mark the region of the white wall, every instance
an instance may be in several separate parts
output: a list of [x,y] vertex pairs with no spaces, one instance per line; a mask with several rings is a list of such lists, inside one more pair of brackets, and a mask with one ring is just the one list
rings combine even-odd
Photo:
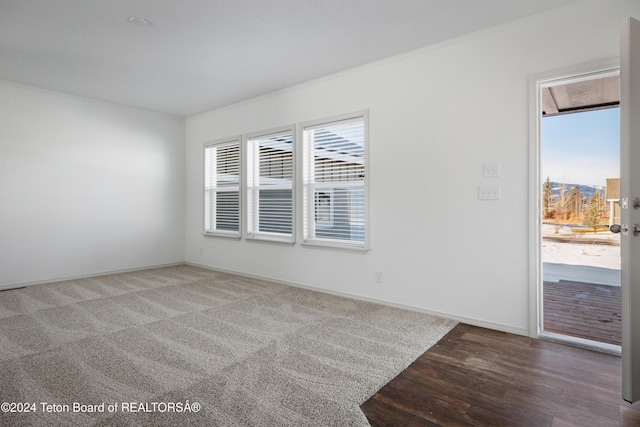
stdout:
[[0,81],[0,287],[180,262],[184,261],[184,120],[17,85]]
[[[640,17],[640,4],[637,0],[579,2],[570,7],[409,54],[187,119],[186,261],[190,262],[415,307],[503,330],[529,334],[528,150],[529,76],[571,66],[618,57],[619,22],[626,15]],[[275,245],[206,237],[202,234],[203,201],[202,192],[202,143],[210,140],[364,109],[370,109],[371,211],[372,251],[364,254]],[[477,185],[497,183],[503,188],[501,201],[477,201]],[[482,162],[500,162],[502,177],[490,179],[482,177]],[[384,284],[374,284],[374,270],[384,272]]]

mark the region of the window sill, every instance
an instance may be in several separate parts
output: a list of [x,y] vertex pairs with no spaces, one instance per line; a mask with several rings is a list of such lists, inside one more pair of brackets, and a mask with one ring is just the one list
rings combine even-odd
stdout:
[[267,235],[247,235],[246,240],[251,242],[266,243],[277,244],[293,246],[296,242],[290,237],[283,237]]
[[223,238],[235,240],[240,240],[241,236],[237,234],[226,233],[216,232],[206,232],[202,234],[206,237]]
[[344,244],[328,242],[324,241],[307,241],[300,243],[303,247],[333,251],[341,251],[359,253],[365,254],[371,249],[363,245],[359,246],[355,245]]

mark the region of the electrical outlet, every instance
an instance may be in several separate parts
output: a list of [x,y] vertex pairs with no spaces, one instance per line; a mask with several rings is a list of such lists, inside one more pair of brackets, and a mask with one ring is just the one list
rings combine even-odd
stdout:
[[383,272],[379,271],[375,271],[375,282],[379,284],[382,284],[383,282]]
[[500,164],[497,162],[492,162],[488,163],[484,163],[483,166],[483,177],[487,178],[488,177],[499,177],[500,175]]
[[478,185],[478,200],[499,200],[501,196],[500,193],[500,185]]

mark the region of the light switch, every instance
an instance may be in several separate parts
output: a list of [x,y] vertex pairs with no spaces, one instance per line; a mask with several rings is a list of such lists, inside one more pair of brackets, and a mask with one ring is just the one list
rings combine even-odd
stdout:
[[478,200],[500,200],[500,185],[478,185]]
[[483,177],[487,178],[494,177],[499,177],[500,175],[500,164],[497,162],[491,162],[487,163],[483,163]]

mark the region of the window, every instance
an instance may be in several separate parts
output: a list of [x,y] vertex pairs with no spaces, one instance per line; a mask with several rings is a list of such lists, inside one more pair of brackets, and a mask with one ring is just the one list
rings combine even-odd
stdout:
[[293,182],[294,158],[293,127],[284,130],[257,135],[247,137],[247,237],[270,240],[293,242],[294,217]]
[[304,242],[309,243],[364,248],[368,248],[367,215],[368,196],[367,175],[367,113],[362,113],[357,115],[340,117],[335,119],[303,124],[303,188]]
[[240,138],[205,145],[205,233],[223,235],[240,238]]
[[315,192],[315,205],[317,206],[315,214],[316,228],[333,228],[333,206],[335,205],[333,197],[333,190],[324,190]]

